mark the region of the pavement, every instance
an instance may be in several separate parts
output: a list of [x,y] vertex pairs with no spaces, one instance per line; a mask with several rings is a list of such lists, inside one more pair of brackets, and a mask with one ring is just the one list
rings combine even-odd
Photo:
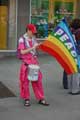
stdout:
[[51,106],[47,107],[39,105],[35,98],[31,87],[30,86],[31,96],[31,106],[29,107],[24,107],[23,105],[23,101],[20,99],[19,94],[19,82],[18,78],[20,63],[21,62],[14,57],[6,57],[8,58],[2,57],[4,58],[0,59],[0,81],[2,81],[14,94],[15,92],[16,97],[11,97],[3,99],[0,99],[0,120],[80,120],[80,95],[74,96],[68,94],[68,90],[64,90],[62,86],[62,80],[63,70],[60,65],[56,62],[56,60],[51,57],[47,55],[40,55],[39,58],[39,60],[42,72],[43,72],[43,82],[45,93],[46,98],[50,105]]

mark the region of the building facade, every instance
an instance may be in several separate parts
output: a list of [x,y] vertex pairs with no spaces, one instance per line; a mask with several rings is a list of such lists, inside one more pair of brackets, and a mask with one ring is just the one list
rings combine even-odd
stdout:
[[47,23],[54,23],[55,25],[56,21],[58,21],[63,17],[65,16],[66,17],[69,19],[71,19],[75,18],[80,17],[80,0],[0,0],[0,51],[7,51],[16,50],[17,43],[17,39],[25,32],[25,28],[26,24],[30,23],[39,24],[40,20],[44,20],[45,19]]
[[17,42],[17,38],[18,40],[19,36],[25,32],[25,28],[26,24],[30,22],[30,1],[28,0],[0,0],[0,50],[15,50],[16,48]]

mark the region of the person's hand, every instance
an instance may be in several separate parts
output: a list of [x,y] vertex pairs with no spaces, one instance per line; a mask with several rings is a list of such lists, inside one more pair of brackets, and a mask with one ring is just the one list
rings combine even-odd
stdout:
[[39,45],[37,42],[33,47],[33,49],[36,49]]
[[43,43],[41,42],[37,45],[39,46]]

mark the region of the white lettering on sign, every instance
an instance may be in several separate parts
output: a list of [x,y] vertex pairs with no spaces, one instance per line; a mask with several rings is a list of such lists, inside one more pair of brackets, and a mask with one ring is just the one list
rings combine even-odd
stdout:
[[77,55],[75,51],[73,50],[72,49],[71,53],[73,57],[76,57]]
[[60,27],[54,34],[54,36],[58,36],[57,35],[61,38],[59,38],[61,42],[62,41],[67,48],[69,50],[70,50],[71,55],[73,56],[76,63],[77,63],[77,59],[75,58],[77,58],[77,54],[75,50],[73,50],[73,46],[72,42],[69,41],[69,37],[68,36],[64,31],[64,29],[63,31]]
[[60,38],[61,41],[63,42],[68,40],[70,38],[66,35],[68,34],[63,34]]
[[61,29],[58,29],[56,33],[54,34],[55,36],[57,35],[61,35],[65,32]]
[[73,46],[71,42],[67,42],[69,43],[65,43],[65,46],[70,50]]

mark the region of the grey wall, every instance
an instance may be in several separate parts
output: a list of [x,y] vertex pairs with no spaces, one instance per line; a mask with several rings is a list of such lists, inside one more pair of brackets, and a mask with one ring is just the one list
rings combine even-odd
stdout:
[[28,22],[29,24],[29,20],[30,16],[29,18],[30,14],[30,0],[18,0],[18,10],[17,23],[17,31],[18,35],[17,36],[19,39],[20,35],[22,35],[25,31],[25,27]]
[[16,4],[16,0],[9,0],[9,22],[8,26],[9,24],[8,31],[8,48],[9,50],[13,50],[16,49],[16,24],[17,26],[16,21],[16,11],[17,7]]

